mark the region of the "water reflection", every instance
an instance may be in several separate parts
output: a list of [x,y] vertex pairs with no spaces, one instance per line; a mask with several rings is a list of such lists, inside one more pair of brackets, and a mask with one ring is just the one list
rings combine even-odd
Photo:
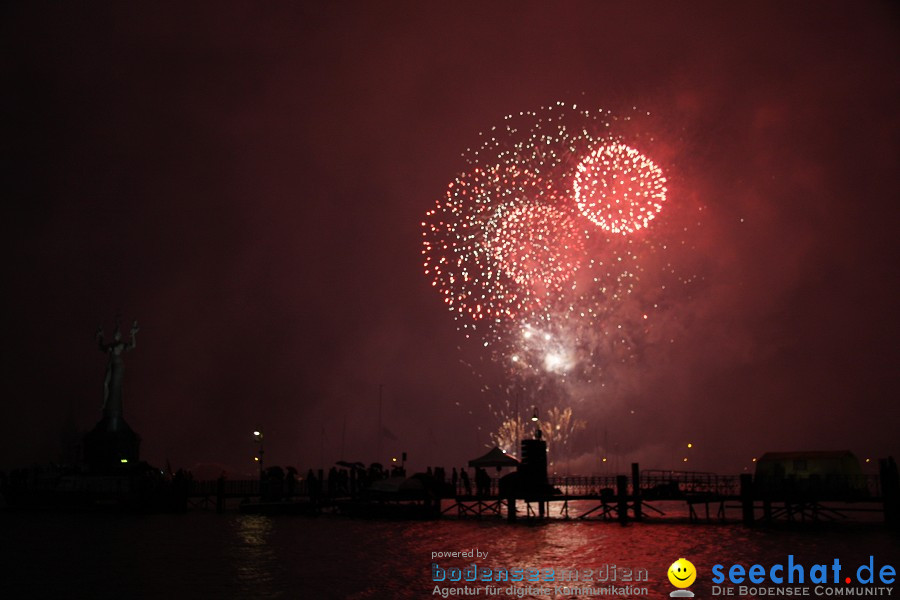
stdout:
[[241,515],[233,521],[236,537],[236,541],[231,550],[235,581],[239,590],[249,597],[277,598],[283,596],[283,590],[279,590],[278,578],[280,567],[275,547],[271,542],[273,523],[270,517],[256,515]]
[[[388,598],[417,599],[432,597],[431,563],[463,568],[475,561],[479,568],[508,568],[599,569],[606,565],[650,570],[645,598],[667,598],[672,587],[664,573],[675,559],[685,556],[699,572],[692,590],[698,598],[711,598],[711,567],[716,564],[783,564],[790,553],[798,564],[829,563],[838,557],[843,565],[865,565],[873,554],[877,564],[900,565],[900,545],[896,534],[875,525],[746,528],[740,525],[630,524],[625,528],[614,522],[558,521],[510,525],[499,519],[447,519],[431,522],[371,521],[323,516],[312,518],[219,515],[197,512],[181,516],[125,517],[121,515],[79,516],[0,512],[0,555],[5,561],[0,594],[41,584],[40,597],[72,598],[72,583],[77,581],[79,598],[333,598],[363,600]],[[432,552],[476,549],[489,554],[485,559],[432,559]],[[534,594],[523,597],[552,598]]]

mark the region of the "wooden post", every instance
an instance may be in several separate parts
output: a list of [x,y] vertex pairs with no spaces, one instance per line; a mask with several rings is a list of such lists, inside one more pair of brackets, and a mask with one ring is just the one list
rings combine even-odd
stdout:
[[632,484],[633,506],[634,519],[637,521],[642,521],[642,511],[640,489],[640,474],[639,463],[632,463],[631,467],[632,471]]
[[883,510],[885,522],[895,527],[900,527],[900,476],[897,465],[892,456],[885,459],[879,459],[879,468],[880,482],[883,505]]
[[742,507],[742,520],[745,525],[753,525],[754,521],[754,505],[753,482],[753,478],[752,474],[747,473],[740,475],[740,495]]
[[224,496],[225,478],[221,476],[216,480],[216,511],[219,515],[223,512],[224,508]]
[[618,475],[616,479],[617,483],[617,499],[618,519],[621,524],[626,524],[628,520],[627,495],[627,477],[624,475]]
[[507,498],[507,519],[509,523],[514,523],[517,521],[516,506],[516,499],[511,496]]

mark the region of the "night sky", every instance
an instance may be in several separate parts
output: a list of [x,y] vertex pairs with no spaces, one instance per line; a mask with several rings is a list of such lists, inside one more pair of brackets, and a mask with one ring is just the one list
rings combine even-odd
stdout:
[[673,149],[671,210],[698,217],[686,247],[673,256],[680,272],[696,278],[690,293],[670,295],[678,336],[650,348],[622,373],[622,381],[579,409],[589,424],[573,441],[572,460],[590,472],[604,439],[623,463],[638,459],[645,468],[678,466],[685,442],[693,442],[691,468],[734,473],[765,451],[850,449],[860,457],[900,456],[898,396],[897,240],[900,101],[898,12],[886,3],[600,3],[317,3],[240,4],[8,3],[2,9],[4,246],[2,405],[0,412],[0,469],[60,459],[62,449],[99,419],[105,361],[93,338],[99,323],[110,336],[116,315],[141,322],[137,348],[126,356],[125,417],[143,439],[142,456],[153,464],[241,474],[253,472],[253,428],[265,431],[267,462],[304,468],[340,459],[374,461],[380,384],[384,425],[396,439],[384,438],[382,460],[405,449],[413,468],[457,465],[484,452],[488,431],[496,427],[484,381],[502,376],[464,338],[422,271],[421,221],[464,165],[460,154],[505,115],[565,101],[597,108],[646,110]]

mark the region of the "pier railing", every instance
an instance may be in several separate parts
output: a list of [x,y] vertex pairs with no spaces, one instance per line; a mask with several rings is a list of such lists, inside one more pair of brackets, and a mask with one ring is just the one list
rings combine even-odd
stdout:
[[[663,470],[645,470],[640,473],[639,484],[641,495],[663,498],[676,497],[687,494],[728,495],[736,495],[739,491],[739,477],[702,472]],[[549,483],[566,495],[599,495],[605,490],[614,491],[617,487],[616,474],[606,476],[554,476],[549,478]],[[634,494],[633,481],[628,477],[628,494]]]
[[[736,497],[740,495],[740,478],[735,475],[722,475],[705,472],[662,470],[642,470],[640,474],[640,494],[646,499],[673,499],[687,496]],[[766,494],[800,493],[815,490],[853,490],[858,498],[881,498],[880,478],[876,475],[859,475],[811,479],[783,479],[768,482],[756,479],[756,494],[762,496]],[[271,488],[275,482],[261,483],[259,479],[190,481],[189,496],[196,497],[223,495],[232,498],[250,498],[262,496],[265,487]],[[598,496],[616,491],[616,475],[599,476],[549,476],[548,483],[566,496]],[[294,497],[306,497],[310,495],[309,484],[306,479],[298,479],[292,483],[277,482],[279,495]],[[319,486],[318,494],[323,497],[347,495],[340,486],[328,486],[328,479]],[[476,494],[472,487],[467,490],[460,480],[455,489],[448,485],[448,490],[452,490],[456,496],[467,496]],[[499,497],[499,477],[492,477],[489,492],[490,497]],[[633,482],[629,476],[627,490],[628,494],[634,494]]]
[[662,496],[669,492],[678,492],[682,494],[699,495],[713,495],[722,496],[737,495],[740,490],[740,481],[737,475],[722,475],[706,472],[663,470],[643,470],[641,474],[641,488],[644,495],[652,496],[655,492]]

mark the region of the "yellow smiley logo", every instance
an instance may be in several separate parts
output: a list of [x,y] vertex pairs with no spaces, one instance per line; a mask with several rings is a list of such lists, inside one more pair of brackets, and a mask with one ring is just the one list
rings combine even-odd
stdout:
[[668,568],[668,577],[671,584],[678,588],[687,588],[695,581],[697,572],[693,564],[689,561],[683,558],[679,558]]

